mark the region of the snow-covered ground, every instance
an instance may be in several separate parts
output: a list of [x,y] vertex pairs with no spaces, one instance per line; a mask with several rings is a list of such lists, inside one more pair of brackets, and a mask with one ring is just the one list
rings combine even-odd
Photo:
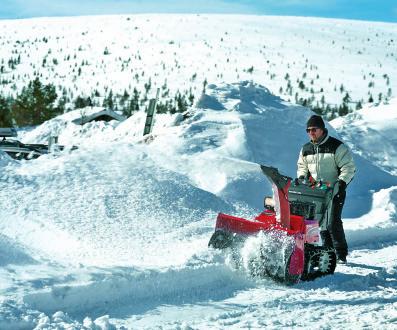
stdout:
[[112,90],[114,96],[121,95],[126,91],[131,95],[135,87],[144,94],[144,84],[150,84],[149,98],[156,94],[156,89],[160,87],[162,96],[169,88],[170,98],[178,90],[182,92],[191,89],[197,100],[201,93],[205,80],[209,83],[233,82],[251,79],[267,87],[273,93],[293,102],[302,98],[313,98],[313,105],[340,105],[347,92],[352,100],[350,107],[355,108],[357,101],[367,102],[371,94],[376,103],[380,93],[382,99],[396,97],[397,85],[397,24],[333,19],[244,15],[173,15],[146,14],[140,15],[41,18],[20,20],[0,20],[0,55],[1,93],[14,95],[37,76],[42,82],[55,84],[59,96],[66,96],[71,102],[79,96],[95,98],[99,93],[100,106],[103,99]]
[[[312,113],[308,109],[287,103],[262,86],[248,82],[208,85],[207,93],[187,115],[157,115],[152,138],[142,139],[144,114],[139,112],[120,124],[99,122],[78,126],[70,122],[80,111],[62,115],[31,130],[20,132],[21,141],[44,142],[50,135],[58,134],[60,143],[67,146],[76,145],[78,149],[27,161],[15,161],[0,152],[0,329],[174,329],[311,328],[316,329],[347,328],[395,329],[397,325],[397,176],[395,143],[397,107],[395,99],[388,105],[367,107],[355,114],[327,124],[332,135],[342,137],[354,152],[358,173],[348,189],[349,196],[344,214],[344,222],[350,249],[347,265],[338,266],[334,275],[287,287],[267,279],[253,279],[243,270],[235,270],[224,255],[207,247],[218,211],[251,218],[260,211],[263,198],[271,189],[257,164],[268,164],[279,168],[282,173],[294,176],[299,148],[306,141],[305,122]],[[385,132],[388,138],[378,139]]]

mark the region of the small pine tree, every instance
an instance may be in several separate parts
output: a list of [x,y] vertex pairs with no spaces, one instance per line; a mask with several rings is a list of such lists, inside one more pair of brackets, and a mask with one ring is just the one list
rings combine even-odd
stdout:
[[176,111],[182,113],[186,111],[188,107],[188,103],[187,103],[185,95],[183,95],[179,92],[177,92],[177,94],[175,98],[176,104]]
[[135,110],[135,105],[132,100],[129,102],[128,102],[127,106],[123,107],[122,110],[123,115],[127,117],[127,118],[131,116]]
[[75,109],[77,109],[84,108],[85,106],[85,99],[83,97],[79,96],[74,100],[74,105]]
[[113,92],[114,91],[110,90],[108,96],[104,99],[103,103],[103,107],[105,107],[109,109],[114,109],[115,105],[113,97]]
[[84,108],[89,106],[92,107],[93,105],[92,99],[89,97],[86,98],[79,96],[75,99],[74,104],[75,109]]
[[148,82],[144,84],[145,92],[147,95],[149,91],[150,91],[151,87],[151,79],[150,77]]
[[156,112],[159,113],[164,113],[171,112],[171,108],[170,103],[168,100],[164,103],[160,102],[157,103]]
[[126,117],[130,117],[134,112],[139,111],[139,102],[140,94],[136,88],[134,88],[133,93],[132,99],[129,101],[127,107],[124,107],[122,111],[123,111],[123,113]]
[[206,78],[203,83],[203,91],[202,91],[204,95],[206,91],[206,87],[208,83]]
[[120,105],[123,106],[125,105],[128,100],[130,96],[128,92],[126,91],[128,90],[124,90],[124,92],[120,99]]
[[188,98],[189,102],[189,106],[193,106],[194,101],[194,97],[195,98],[191,88],[189,90],[189,94]]
[[67,95],[62,95],[58,100],[57,104],[57,108],[60,114],[61,113],[65,113],[67,111],[66,106],[69,100],[68,99],[66,96]]
[[343,100],[343,103],[347,104],[351,102],[351,100],[350,96],[348,92],[346,92],[345,97],[344,95],[342,102]]
[[338,112],[339,116],[344,116],[348,114],[349,110],[348,106],[344,103],[339,107]]
[[0,127],[12,127],[11,110],[11,104],[12,100],[6,98],[1,95],[0,96]]

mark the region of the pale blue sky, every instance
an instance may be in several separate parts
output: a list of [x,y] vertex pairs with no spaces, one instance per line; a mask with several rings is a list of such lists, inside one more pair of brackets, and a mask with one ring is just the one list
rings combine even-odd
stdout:
[[64,16],[110,14],[157,13],[230,13],[272,15],[311,16],[355,19],[377,21],[397,22],[397,0],[261,0],[207,0],[201,1],[159,0],[33,0],[0,0],[0,18],[19,18],[49,16]]

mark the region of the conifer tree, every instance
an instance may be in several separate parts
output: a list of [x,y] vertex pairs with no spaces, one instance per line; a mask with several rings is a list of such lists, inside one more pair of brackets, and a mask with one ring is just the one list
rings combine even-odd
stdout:
[[179,92],[177,92],[177,94],[175,98],[176,104],[177,106],[176,111],[182,113],[186,111],[188,107],[188,103],[187,103],[185,95],[183,95]]
[[114,91],[110,90],[108,96],[104,99],[103,103],[103,107],[109,108],[110,109],[114,109],[114,105],[113,92]]
[[128,100],[130,96],[127,91],[128,90],[124,90],[124,92],[120,99],[120,105],[122,106],[126,105],[125,104]]
[[61,112],[54,104],[57,98],[56,88],[53,84],[43,85],[38,77],[34,81],[29,82],[28,86],[24,87],[12,106],[12,114],[17,124],[21,126],[30,125],[37,125],[42,123],[47,120],[48,120],[61,113]]
[[134,112],[139,111],[139,98],[140,94],[136,88],[134,88],[133,93],[133,95],[131,99],[128,103],[127,106],[123,107],[123,109],[122,111],[124,116],[129,117],[134,113]]
[[10,99],[8,99],[0,95],[0,127],[12,127],[11,110]]
[[91,97],[84,98],[84,97],[79,96],[75,99],[74,103],[75,109],[77,109],[84,108],[89,106],[93,106],[93,101],[92,103]]

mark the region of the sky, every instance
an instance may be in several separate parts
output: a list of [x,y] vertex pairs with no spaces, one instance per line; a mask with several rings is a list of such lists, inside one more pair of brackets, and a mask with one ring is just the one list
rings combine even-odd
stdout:
[[300,16],[307,16],[352,19],[391,22],[397,22],[397,1],[393,0],[274,0],[200,0],[193,1],[171,0],[65,0],[0,0],[0,19],[14,19],[34,17],[115,14],[154,13],[214,13],[237,14],[277,15]]

